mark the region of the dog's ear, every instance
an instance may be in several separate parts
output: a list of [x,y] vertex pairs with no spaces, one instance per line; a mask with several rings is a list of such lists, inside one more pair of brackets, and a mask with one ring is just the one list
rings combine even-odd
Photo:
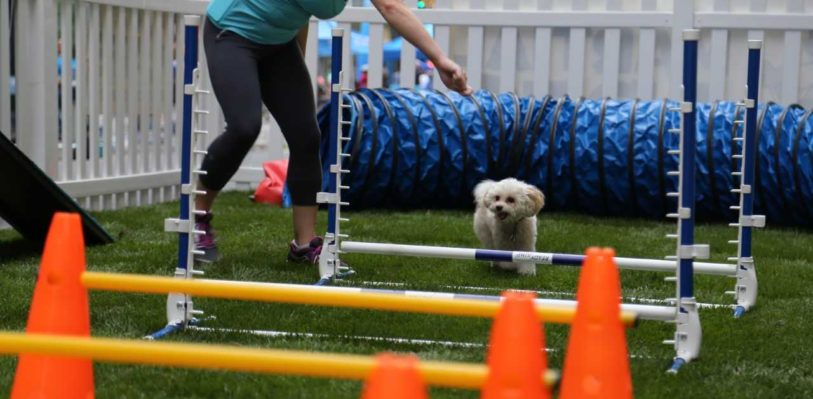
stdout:
[[474,200],[476,204],[483,204],[485,198],[489,190],[493,185],[495,181],[489,180],[484,180],[477,184],[473,191]]
[[530,185],[527,188],[527,193],[529,197],[532,201],[534,205],[533,209],[535,214],[539,213],[545,204],[545,197],[541,190],[540,190],[534,186]]

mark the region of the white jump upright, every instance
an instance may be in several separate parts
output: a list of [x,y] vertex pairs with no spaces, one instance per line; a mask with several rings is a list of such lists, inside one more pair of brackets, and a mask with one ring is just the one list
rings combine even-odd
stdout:
[[327,284],[333,278],[337,278],[354,273],[350,269],[342,266],[339,257],[341,246],[341,239],[348,237],[339,230],[341,222],[350,220],[341,217],[341,206],[350,205],[341,201],[341,191],[350,188],[342,184],[342,176],[350,171],[343,168],[343,159],[350,156],[344,152],[344,143],[350,139],[341,134],[342,126],[351,124],[343,120],[343,110],[350,107],[342,102],[343,93],[351,90],[342,88],[343,76],[343,29],[332,29],[331,99],[329,141],[328,152],[328,159],[334,159],[335,163],[330,166],[330,177],[328,183],[328,191],[317,193],[317,203],[326,204],[328,208],[328,226],[319,263],[320,279],[317,285]]
[[[200,71],[198,67],[199,42],[198,34],[202,17],[195,15],[188,15],[183,18],[185,23],[184,40],[184,86],[181,151],[181,193],[179,218],[165,219],[165,231],[179,234],[178,251],[178,264],[174,274],[176,278],[190,279],[204,274],[203,270],[195,270],[194,256],[203,253],[195,249],[195,237],[206,233],[196,230],[194,220],[196,215],[203,215],[207,212],[195,209],[195,197],[207,193],[198,187],[198,177],[207,173],[197,167],[207,152],[203,150],[200,138],[208,135],[208,131],[199,128],[204,125],[200,119],[207,115],[208,111],[202,108],[201,96],[210,93],[201,89]],[[169,294],[166,307],[167,324],[164,328],[144,338],[152,340],[161,338],[186,327],[201,322],[195,317],[203,314],[202,310],[195,309],[191,294]]]
[[[743,104],[746,109],[745,129],[742,137],[734,137],[735,142],[741,143],[741,153],[732,155],[740,168],[732,174],[740,179],[740,188],[732,191],[740,196],[739,205],[731,207],[738,212],[738,220],[730,225],[738,229],[738,238],[729,242],[737,246],[737,256],[728,259],[737,263],[735,291],[728,292],[735,296],[736,304],[734,310],[734,316],[739,318],[756,303],[758,284],[754,260],[752,256],[752,228],[765,226],[766,219],[764,215],[754,215],[754,185],[756,170],[755,165],[758,145],[756,137],[759,89],[759,81],[762,41],[756,40],[750,40],[748,46],[748,70],[746,90],[747,95]],[[732,153],[736,151],[736,146],[732,147]]]
[[[666,216],[677,219],[677,233],[667,236],[677,240],[676,254],[663,260],[616,258],[619,268],[676,272],[675,276],[665,279],[676,284],[676,297],[669,301],[673,306],[662,306],[623,304],[628,309],[634,309],[642,319],[671,322],[677,324],[674,337],[664,342],[674,346],[676,355],[670,372],[676,372],[684,364],[696,358],[699,354],[702,332],[693,289],[694,259],[708,257],[709,246],[694,244],[696,127],[695,123],[697,72],[697,47],[700,31],[687,30],[683,32],[684,52],[683,99],[678,107],[669,110],[681,114],[680,128],[669,131],[680,136],[680,148],[669,150],[669,154],[680,155],[680,169],[668,173],[679,177],[678,192],[668,194],[678,199],[678,210]],[[347,221],[338,216],[340,207],[347,204],[341,201],[341,193],[350,187],[342,185],[341,176],[348,171],[343,168],[343,159],[347,157],[344,148],[349,138],[344,136],[342,127],[346,124],[342,119],[345,106],[342,92],[347,91],[338,84],[341,72],[336,69],[340,62],[342,32],[334,29],[333,54],[333,89],[331,106],[330,153],[328,159],[336,159],[330,169],[330,184],[328,192],[319,194],[320,202],[329,205],[328,250],[323,252],[320,264],[320,284],[324,284],[343,275],[340,258],[341,253],[360,253],[390,255],[434,257],[492,261],[531,261],[542,264],[580,266],[585,257],[581,255],[506,251],[391,244],[344,241],[347,235],[339,234],[341,221]],[[699,263],[697,268],[708,274],[736,276],[738,267],[726,264]],[[540,299],[539,303],[575,308],[576,301]]]
[[676,355],[669,372],[676,373],[682,365],[698,357],[702,340],[702,332],[696,299],[694,295],[693,278],[694,258],[709,258],[709,246],[695,244],[694,239],[695,203],[696,149],[697,48],[700,34],[698,30],[684,30],[683,35],[684,50],[683,57],[683,82],[682,86],[683,100],[679,108],[681,119],[679,158],[679,170],[671,172],[678,175],[679,180],[677,193],[671,193],[678,198],[678,207],[676,212],[667,216],[677,219],[677,235],[670,237],[678,240],[676,253],[677,269],[675,279],[677,287],[676,306],[677,310],[676,331],[673,339],[663,342],[674,345]]

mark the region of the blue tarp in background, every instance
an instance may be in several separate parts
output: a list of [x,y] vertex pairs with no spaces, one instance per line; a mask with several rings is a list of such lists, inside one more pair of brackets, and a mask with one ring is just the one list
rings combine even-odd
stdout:
[[[350,123],[343,133],[352,138],[346,144],[349,190],[343,194],[353,208],[472,208],[471,190],[480,180],[516,177],[539,187],[547,194],[547,209],[581,211],[589,214],[661,218],[676,208],[676,201],[666,194],[676,190],[677,178],[666,173],[677,169],[677,156],[666,152],[678,148],[678,137],[668,131],[679,126],[679,113],[668,111],[678,103],[668,100],[645,101],[518,97],[514,94],[480,91],[470,97],[432,91],[367,89],[344,96],[351,107],[345,114]],[[771,224],[813,226],[813,120],[809,112],[797,106],[784,107],[770,102],[759,107],[756,212],[766,214]],[[735,220],[736,215],[729,207],[738,204],[739,197],[730,191],[739,185],[739,178],[731,175],[739,167],[732,157],[742,146],[732,138],[742,135],[742,127],[733,121],[744,118],[744,109],[731,102],[698,103],[697,134],[697,210],[699,219]],[[336,161],[326,157],[326,133],[322,155],[326,183],[328,165]],[[328,132],[327,107],[319,115],[322,131]]]

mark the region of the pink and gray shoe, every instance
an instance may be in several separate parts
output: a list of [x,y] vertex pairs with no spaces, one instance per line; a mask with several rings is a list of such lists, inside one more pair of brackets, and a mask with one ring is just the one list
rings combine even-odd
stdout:
[[195,249],[204,253],[202,254],[195,255],[195,262],[210,263],[216,262],[220,258],[216,243],[216,237],[211,222],[213,218],[213,214],[209,211],[206,215],[195,215],[195,229],[199,231],[204,231],[205,234],[198,236],[196,234],[195,243]]
[[323,244],[323,237],[314,237],[307,247],[299,247],[293,239],[289,245],[288,262],[299,263],[318,264]]
[[[293,239],[289,245],[288,261],[295,263],[315,264],[318,265],[324,242],[323,238],[317,236],[310,241],[307,247],[300,248]],[[340,261],[340,267],[349,267],[344,261]]]

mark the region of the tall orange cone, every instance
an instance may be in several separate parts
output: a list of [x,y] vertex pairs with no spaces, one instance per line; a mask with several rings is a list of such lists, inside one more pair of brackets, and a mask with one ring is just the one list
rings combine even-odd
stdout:
[[362,393],[362,399],[428,399],[427,389],[419,373],[418,366],[418,358],[410,355],[401,356],[389,353],[382,353],[377,356],[377,365],[367,380]]
[[577,296],[578,301],[576,314],[571,328],[564,365],[560,399],[592,398],[615,399],[632,398],[633,394],[626,340],[625,329],[619,319],[621,290],[619,273],[614,261],[615,252],[611,249],[589,248],[585,259],[579,280]]
[[540,377],[547,368],[547,361],[542,324],[535,310],[534,293],[504,292],[501,308],[493,321],[487,358],[489,373],[481,395],[481,399],[547,399],[552,396]]
[[[38,277],[32,300],[26,329],[26,333],[70,335],[88,337],[90,333],[88,293],[79,280],[85,268],[85,254],[81,219],[78,214],[55,213],[46,241]],[[93,367],[91,360],[21,354],[19,359],[11,395],[12,399],[45,398],[87,399],[94,397]]]

